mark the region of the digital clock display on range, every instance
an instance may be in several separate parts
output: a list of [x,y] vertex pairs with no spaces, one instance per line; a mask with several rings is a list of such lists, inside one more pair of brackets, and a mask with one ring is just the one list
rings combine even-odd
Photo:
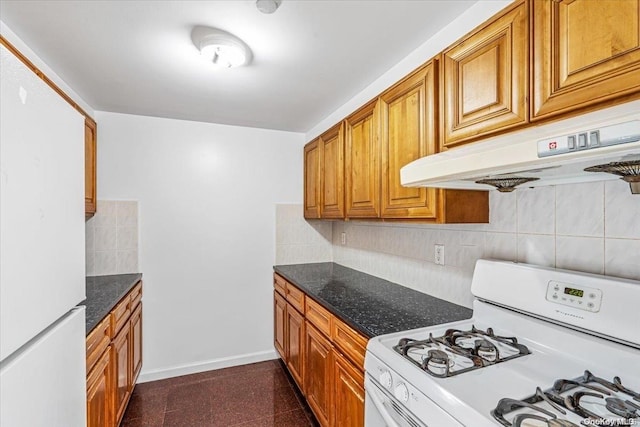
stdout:
[[564,294],[565,294],[576,297],[583,297],[584,293],[584,291],[582,290],[573,288],[565,287],[564,290]]

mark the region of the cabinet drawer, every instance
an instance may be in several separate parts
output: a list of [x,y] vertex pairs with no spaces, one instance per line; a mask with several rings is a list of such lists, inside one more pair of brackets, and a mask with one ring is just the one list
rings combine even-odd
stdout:
[[333,319],[332,338],[334,343],[360,370],[364,370],[364,358],[366,350],[367,339],[341,321],[336,318]]
[[142,281],[139,281],[134,287],[130,293],[130,302],[131,300],[130,309],[134,310],[140,302],[142,298]]
[[316,328],[327,336],[327,337],[331,336],[331,315],[326,309],[316,302],[310,298],[306,298],[305,304],[306,306],[305,315],[308,321],[312,323]]
[[110,344],[110,320],[108,316],[96,326],[86,338],[86,369],[88,373],[101,357]]
[[280,276],[276,274],[274,274],[274,289],[284,297],[286,297],[286,283],[285,279]]
[[110,316],[111,320],[111,337],[114,338],[126,323],[131,314],[130,307],[130,298],[128,294],[119,302],[111,312]]
[[300,290],[294,286],[287,282],[286,287],[286,298],[289,303],[297,310],[302,313],[304,313],[305,303],[305,294]]

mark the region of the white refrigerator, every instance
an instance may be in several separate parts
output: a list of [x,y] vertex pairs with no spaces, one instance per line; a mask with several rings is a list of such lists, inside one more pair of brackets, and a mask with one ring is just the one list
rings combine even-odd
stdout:
[[1,59],[0,70],[1,89],[0,122],[0,427],[73,427],[86,425],[85,308],[75,308],[85,297],[84,182],[84,118],[19,60],[5,46],[0,46]]

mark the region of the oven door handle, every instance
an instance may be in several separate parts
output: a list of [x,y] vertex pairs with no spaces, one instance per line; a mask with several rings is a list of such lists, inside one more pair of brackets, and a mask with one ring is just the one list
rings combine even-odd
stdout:
[[379,391],[375,389],[375,385],[369,392],[371,402],[372,402],[388,427],[400,427],[395,420],[392,419],[388,413],[388,409],[385,407],[384,402],[381,401],[379,397]]

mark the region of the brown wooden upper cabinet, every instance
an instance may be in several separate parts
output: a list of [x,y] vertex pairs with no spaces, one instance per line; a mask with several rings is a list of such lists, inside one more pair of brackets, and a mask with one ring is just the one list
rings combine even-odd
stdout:
[[346,216],[350,218],[376,218],[380,216],[380,141],[378,129],[378,118],[377,103],[375,99],[345,119],[344,123],[345,131],[345,181],[346,203]]
[[587,108],[598,103],[602,103],[640,91],[640,0],[611,0],[603,1],[581,0],[535,0],[532,5],[533,70],[531,78],[532,86],[532,120],[537,120]]
[[334,126],[324,133],[319,137],[320,151],[320,185],[321,191],[320,216],[323,218],[335,219],[344,218],[345,214],[344,203],[344,136],[342,123]]
[[381,195],[381,217],[386,218],[436,218],[436,190],[432,189],[403,187],[400,182],[400,169],[410,162],[435,152],[436,136],[436,65],[435,60],[428,63],[383,93],[379,99],[380,121],[380,135],[382,170]]
[[[402,187],[400,180],[400,169],[412,161],[436,152],[438,131],[437,96],[437,82],[438,62],[437,58],[423,66],[345,119],[342,124],[336,125],[305,147],[305,218],[378,218],[390,220],[417,220],[443,223],[488,222],[488,196],[486,192]],[[313,192],[318,185],[321,189],[319,212],[312,203],[316,200]],[[318,150],[321,158],[317,161],[310,153]],[[313,171],[318,163],[320,172]]]
[[85,116],[85,217],[88,218],[92,216],[96,213],[96,171],[97,127],[96,122],[88,116]]
[[319,140],[317,139],[307,144],[304,148],[304,217],[309,219],[320,218],[320,157]]
[[443,54],[442,69],[443,108],[443,137],[441,148],[446,148],[524,124],[528,119],[528,21],[527,6],[525,2],[519,1],[505,10],[446,50]]

